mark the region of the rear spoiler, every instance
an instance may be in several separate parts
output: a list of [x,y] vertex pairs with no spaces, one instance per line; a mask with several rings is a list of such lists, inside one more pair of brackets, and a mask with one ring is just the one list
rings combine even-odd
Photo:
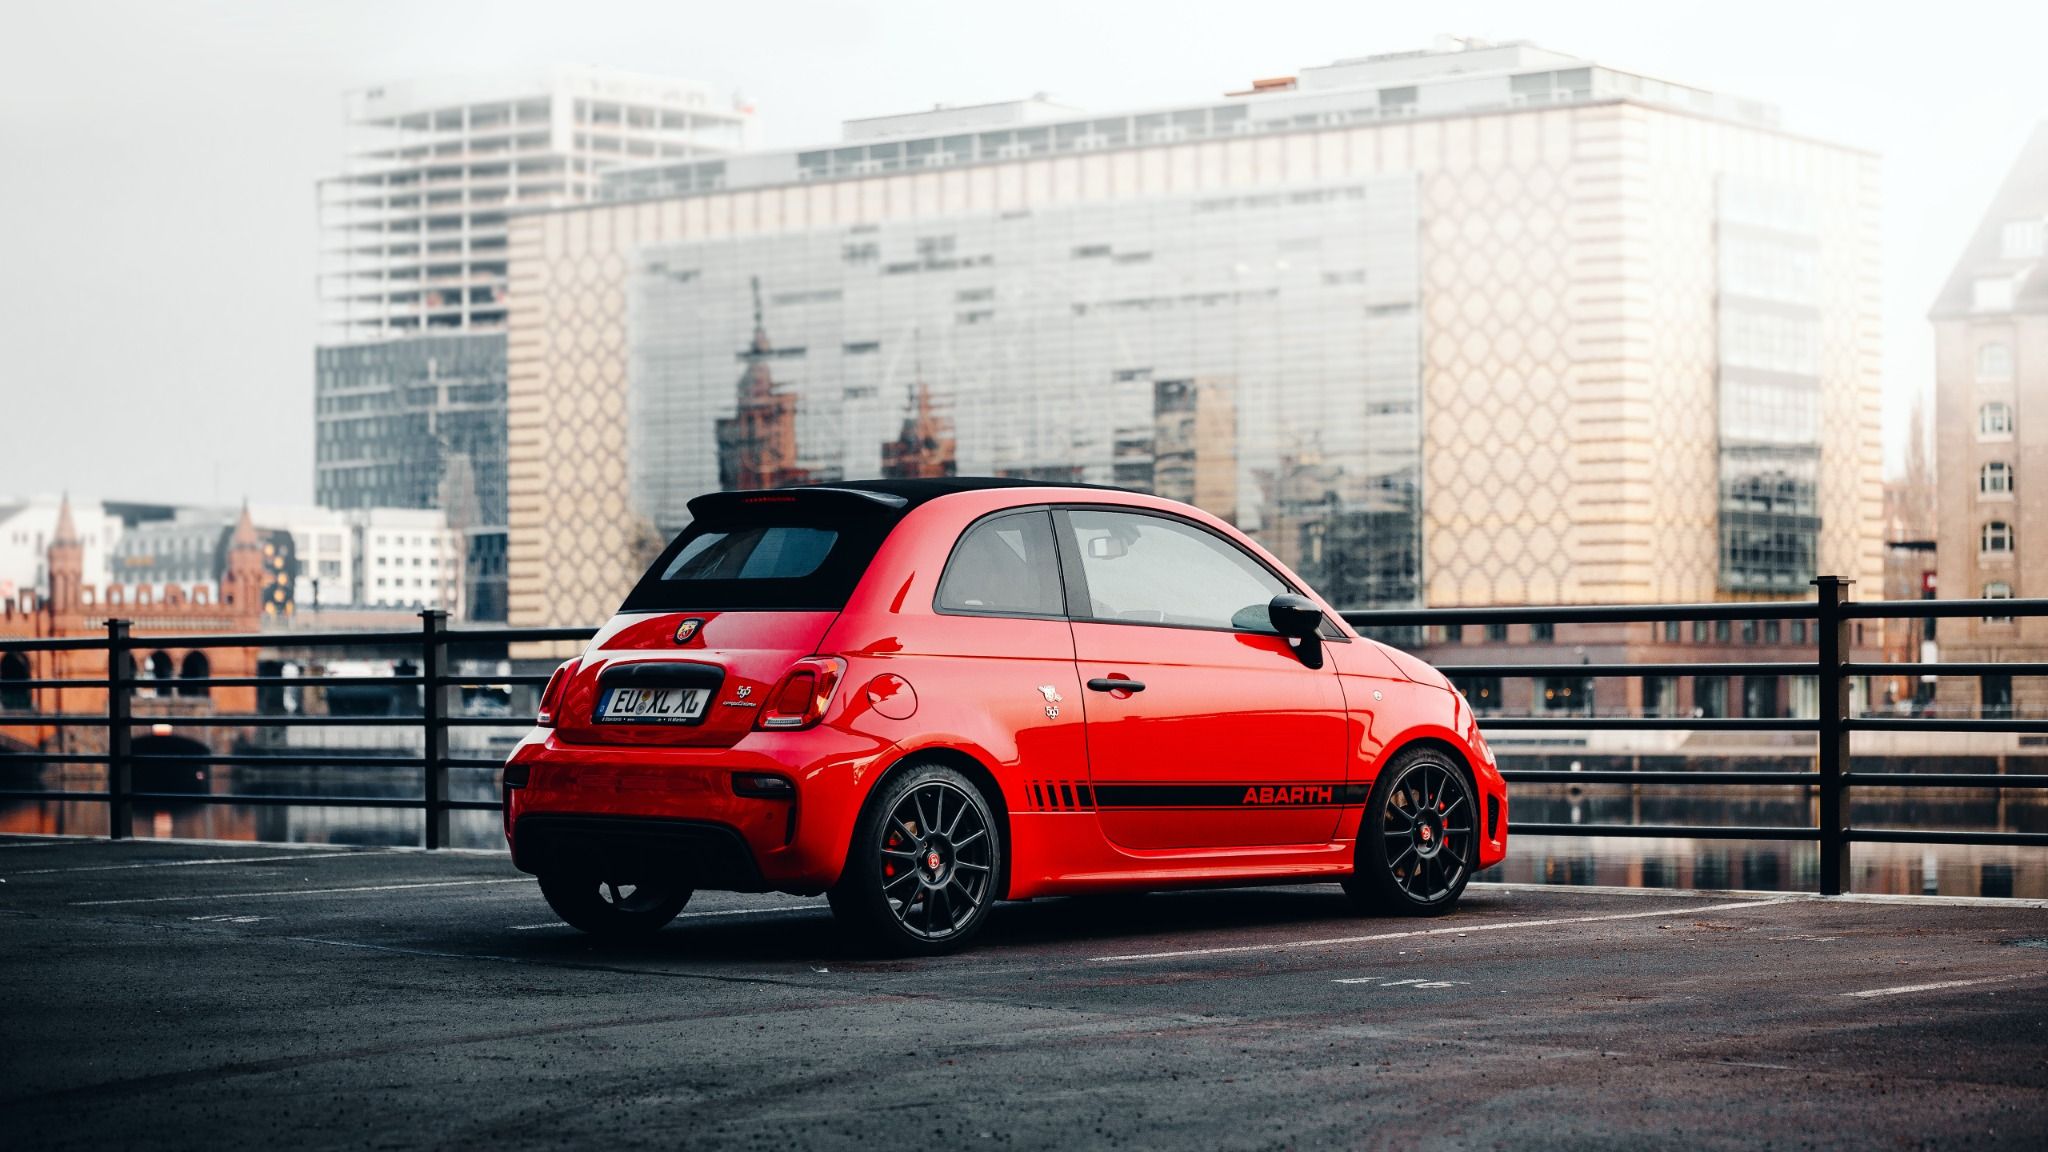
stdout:
[[908,506],[909,501],[901,495],[857,489],[828,486],[806,486],[766,490],[710,492],[693,498],[686,504],[694,520],[717,520],[742,512],[757,514],[773,510],[777,506],[822,510],[834,507],[847,510],[875,511],[881,509],[900,511]]

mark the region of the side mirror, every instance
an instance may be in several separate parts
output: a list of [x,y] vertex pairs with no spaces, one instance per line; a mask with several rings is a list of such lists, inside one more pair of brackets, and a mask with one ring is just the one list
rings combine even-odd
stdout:
[[1288,639],[1304,666],[1318,670],[1324,664],[1320,631],[1324,617],[1321,609],[1312,601],[1299,595],[1281,594],[1270,600],[1268,608],[1269,619],[1275,631]]
[[1268,606],[1269,620],[1276,631],[1287,637],[1297,639],[1318,635],[1323,621],[1323,612],[1312,601],[1299,595],[1283,594],[1273,597]]

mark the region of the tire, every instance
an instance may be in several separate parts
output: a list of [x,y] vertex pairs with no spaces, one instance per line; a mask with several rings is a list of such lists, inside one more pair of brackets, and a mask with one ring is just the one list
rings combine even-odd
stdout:
[[939,955],[961,948],[980,930],[1000,892],[1005,841],[991,805],[971,779],[941,763],[912,763],[891,776],[865,807],[858,822],[841,879],[828,895],[836,918],[875,949],[894,955]]
[[677,916],[693,894],[693,890],[668,883],[652,882],[604,881],[592,872],[545,872],[538,878],[541,890],[551,908],[566,923],[592,936],[613,940],[647,937],[662,928]]
[[1399,754],[1381,773],[1373,786],[1355,846],[1355,871],[1342,885],[1360,909],[1369,913],[1420,916],[1440,915],[1454,909],[1473,873],[1477,857],[1477,795],[1465,767],[1443,750],[1425,745]]

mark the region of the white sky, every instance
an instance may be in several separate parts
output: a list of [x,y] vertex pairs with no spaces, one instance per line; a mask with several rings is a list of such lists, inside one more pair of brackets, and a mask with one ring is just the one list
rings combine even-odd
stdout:
[[576,62],[694,76],[746,94],[760,109],[765,145],[832,140],[841,119],[1044,92],[1096,110],[1199,98],[1340,57],[1424,47],[1440,32],[1526,40],[1634,70],[1778,103],[1788,128],[1880,151],[1885,166],[1885,358],[1888,446],[1897,460],[1910,402],[1932,375],[1926,309],[2032,125],[2048,114],[2048,3],[1631,2],[1245,3],[1038,0],[1027,4],[733,0],[429,3],[422,0],[274,3],[70,0],[11,5],[0,23],[0,495],[59,491],[125,499],[311,501],[316,181],[341,159],[341,91],[385,81]]

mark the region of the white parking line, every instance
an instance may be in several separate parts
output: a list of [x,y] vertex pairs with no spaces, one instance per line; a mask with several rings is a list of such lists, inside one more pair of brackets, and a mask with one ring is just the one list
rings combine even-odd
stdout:
[[1462,923],[1454,927],[1270,943],[1092,957],[1094,962],[1127,962],[1334,946],[1390,940],[1494,931],[1659,917],[1687,917],[1707,912],[1771,906],[1789,902],[1780,897],[1709,905],[1695,905],[1616,914],[1485,923]]
[[370,857],[384,855],[378,852],[356,850],[352,851],[310,854],[306,853],[259,857],[156,861],[127,864],[29,870],[9,873],[10,876],[20,876],[158,868],[222,865],[325,859],[354,856]]
[[1841,994],[1850,998],[1875,998],[1954,988],[2000,983],[2032,978],[2040,974],[2028,973],[1969,979],[1944,981],[1912,985],[1896,986]]
[[534,882],[532,877],[509,878],[314,889],[299,889],[102,900],[72,902],[71,906],[102,906],[286,896],[444,888]]
[[[824,905],[806,904],[757,908],[716,910],[680,913],[676,919],[683,919],[773,913],[787,913],[826,910]],[[543,923],[511,926],[509,930],[524,931],[568,926],[561,921],[557,920]]]

